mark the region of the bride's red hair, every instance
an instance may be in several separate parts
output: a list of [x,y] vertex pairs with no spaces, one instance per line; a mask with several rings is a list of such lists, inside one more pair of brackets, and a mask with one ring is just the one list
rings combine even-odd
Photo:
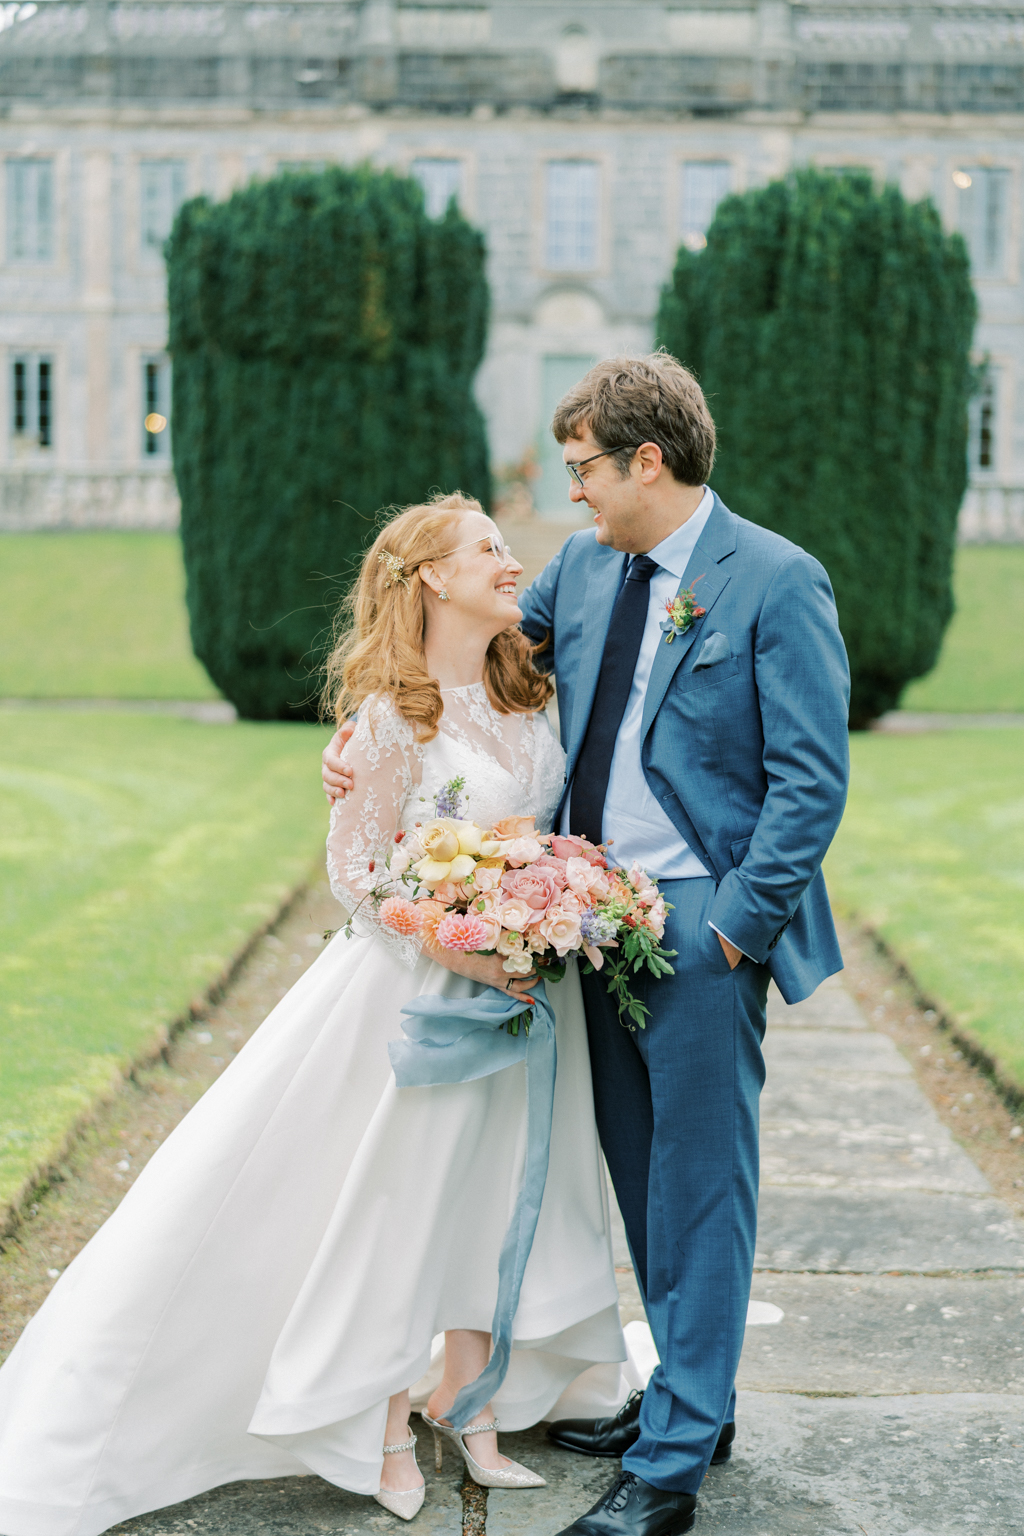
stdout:
[[[420,739],[427,742],[436,735],[443,708],[440,686],[427,672],[423,645],[425,622],[419,564],[438,560],[451,551],[453,534],[465,512],[483,512],[480,503],[457,492],[406,508],[384,526],[363,559],[359,577],[340,610],[336,624],[336,642],[325,667],[324,708],[340,723],[372,695],[387,695],[406,719],[417,726]],[[485,659],[484,680],[489,699],[500,713],[527,713],[542,710],[555,693],[549,678],[533,665],[534,647],[517,625],[499,633],[491,642]],[[405,581],[395,581],[382,555],[404,562]]]

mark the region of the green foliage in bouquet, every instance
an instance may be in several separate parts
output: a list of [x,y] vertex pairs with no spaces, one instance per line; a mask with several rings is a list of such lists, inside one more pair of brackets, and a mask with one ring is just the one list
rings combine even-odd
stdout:
[[484,422],[472,394],[472,378],[483,354],[488,308],[483,239],[452,206],[441,220],[428,219],[415,181],[363,167],[283,176],[242,189],[221,205],[199,198],[182,207],[168,243],[170,344],[174,365],[174,465],[182,503],[182,535],[193,646],[213,679],[247,718],[312,718],[317,690],[311,675],[319,661],[340,587],[349,583],[380,508],[459,488],[488,504],[490,489]]
[[[646,1018],[650,1016],[650,1009],[631,991],[629,980],[645,967],[653,978],[674,974],[674,967],[667,962],[679,952],[663,948],[651,930],[638,925],[624,934],[619,952],[605,951],[606,958],[602,973],[609,993],[616,1003],[620,1023],[631,1032],[646,1028]],[[582,966],[584,973],[589,974],[595,969],[587,959]]]
[[722,201],[699,256],[682,249],[659,309],[658,341],[698,374],[716,420],[720,444],[713,484],[732,511],[792,539],[822,561],[833,583],[853,675],[851,723],[858,728],[897,704],[905,684],[933,668],[953,609],[952,572],[957,517],[966,483],[967,404],[973,381],[969,352],[976,312],[966,248],[959,234],[946,235],[931,201],[910,204],[892,185],[876,192],[868,175],[830,175],[807,169],[784,181]]

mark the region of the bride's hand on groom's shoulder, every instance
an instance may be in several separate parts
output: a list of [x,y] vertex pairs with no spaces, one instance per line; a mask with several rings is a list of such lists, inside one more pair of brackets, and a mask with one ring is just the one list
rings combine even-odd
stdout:
[[322,778],[324,790],[330,804],[343,797],[354,788],[354,775],[349,765],[342,760],[341,754],[354,729],[354,721],[346,720],[338,729],[322,753]]

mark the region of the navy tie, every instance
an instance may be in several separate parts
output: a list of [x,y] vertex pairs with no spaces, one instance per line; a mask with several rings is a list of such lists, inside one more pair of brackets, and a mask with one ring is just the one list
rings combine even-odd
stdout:
[[614,606],[604,649],[599,676],[588,726],[574,771],[570,802],[570,831],[583,836],[596,843],[602,840],[603,812],[616,740],[628,700],[648,614],[650,581],[659,564],[644,554],[632,558]]

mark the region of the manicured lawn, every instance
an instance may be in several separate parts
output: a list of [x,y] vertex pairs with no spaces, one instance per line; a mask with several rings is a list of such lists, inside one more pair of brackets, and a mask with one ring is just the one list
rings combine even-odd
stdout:
[[0,712],[0,1056],[0,1210],[60,1145],[68,1128],[133,1058],[218,977],[249,936],[321,857],[327,814],[319,787],[318,755],[325,733],[316,727],[276,724],[211,726],[173,718],[39,711]]
[[836,906],[871,923],[912,970],[918,980],[998,1062],[1005,1075],[1024,1087],[1024,728],[961,731],[906,737],[867,733],[852,737],[853,774],[849,806],[825,868],[829,889]]
[[[50,698],[84,697],[209,699],[219,695],[191,651],[184,600],[184,578],[177,536],[158,533],[85,532],[0,535],[0,696]],[[957,608],[936,671],[907,688],[902,708],[946,712],[1024,711],[1024,546],[965,547],[957,553]],[[557,549],[565,530],[560,528],[553,540],[528,527],[518,537],[531,573]]]
[[931,674],[908,687],[900,707],[909,710],[949,712],[1024,712],[1024,546],[961,547],[957,555],[955,586],[957,611],[948,630],[938,664]]
[[184,576],[178,538],[172,534],[103,532],[0,534],[0,696],[51,698],[91,697],[174,699],[212,699],[220,695],[192,654],[184,602]]

